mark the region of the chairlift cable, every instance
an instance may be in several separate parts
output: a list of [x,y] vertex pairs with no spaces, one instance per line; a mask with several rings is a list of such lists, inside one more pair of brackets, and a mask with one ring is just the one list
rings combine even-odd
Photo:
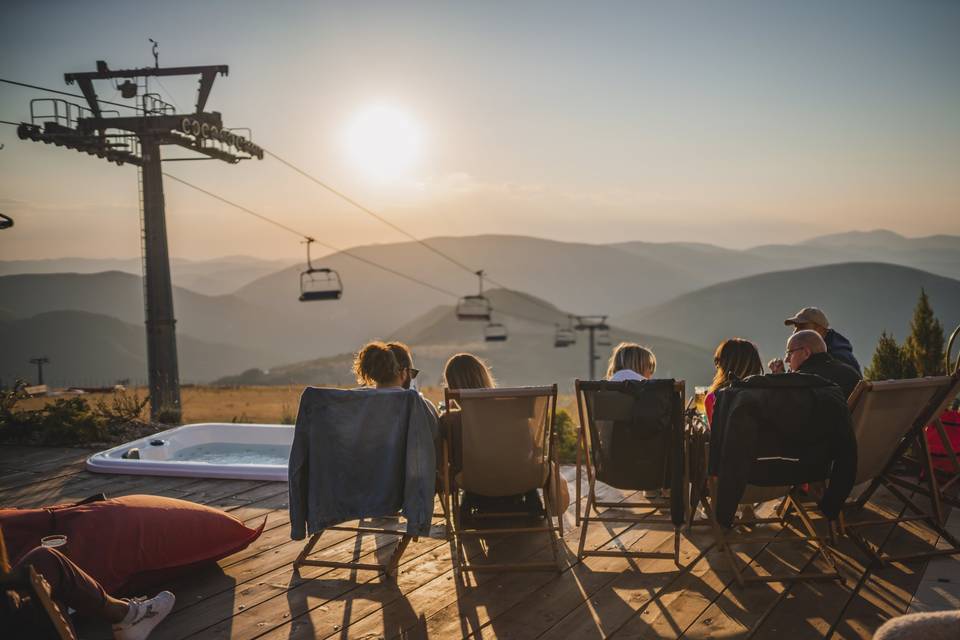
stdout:
[[[478,270],[467,265],[439,249],[365,206],[354,199],[266,148],[263,152],[346,202],[436,254],[442,257],[456,266],[475,276]],[[485,275],[487,281],[502,289],[515,294],[518,298],[522,296],[503,284]],[[523,298],[529,302],[552,311],[557,311],[554,307],[535,298]]]
[[359,261],[425,287],[453,297],[460,297],[456,293],[383,265],[330,244],[317,240],[306,234],[264,215],[229,200],[168,173],[164,172],[163,175],[193,189],[211,197],[221,202],[287,231],[305,240],[311,239],[318,244],[332,251],[341,253]]
[[274,153],[268,149],[264,148],[264,152],[289,168],[305,177],[351,205],[374,218],[436,254],[442,257],[456,266],[474,275],[477,270],[472,268],[433,246],[368,208],[349,196]]
[[[452,291],[401,272],[345,250],[318,240],[287,225],[229,200],[217,194],[168,173],[164,172],[163,175],[221,202],[294,234],[305,241],[310,240],[333,251],[342,253],[354,259],[407,280],[457,299],[461,296]],[[523,320],[536,324],[553,325],[552,322],[515,313],[497,310],[497,314]],[[552,311],[557,312],[556,308],[551,308]]]
[[[86,100],[86,97],[80,94],[74,94],[59,90],[15,81],[3,78],[0,78],[0,82],[32,89],[53,93]],[[104,104],[132,109],[139,112],[141,107],[109,101],[97,98],[97,102]]]

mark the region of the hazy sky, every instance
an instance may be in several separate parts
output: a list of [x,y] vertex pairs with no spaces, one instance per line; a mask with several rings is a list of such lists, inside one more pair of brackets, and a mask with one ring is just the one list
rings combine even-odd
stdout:
[[[855,229],[889,228],[909,236],[960,231],[960,2],[900,1],[518,3],[118,2],[34,2],[5,2],[0,29],[0,77],[64,89],[63,72],[92,70],[98,58],[117,68],[153,64],[147,37],[160,41],[160,65],[230,64],[230,75],[217,79],[207,109],[222,111],[226,126],[251,126],[256,141],[337,186],[420,236],[513,233],[595,242],[629,239],[703,241],[738,247]],[[17,218],[14,229],[0,233],[0,259],[70,256],[127,257],[139,254],[136,170],[48,145],[18,141],[13,127],[0,125],[0,210]],[[396,232],[360,214],[274,160],[231,165],[218,162],[167,163],[164,169],[338,246],[401,240]],[[300,258],[298,239],[167,180],[167,215],[172,255],[196,258],[233,254]],[[359,114],[379,105],[413,129],[417,152],[385,175],[373,175],[372,165],[384,155],[345,141]],[[47,94],[0,84],[0,120],[29,118],[29,99]],[[195,103],[195,81],[166,80],[163,89],[184,109]],[[118,93],[104,81],[99,96],[117,101]]]

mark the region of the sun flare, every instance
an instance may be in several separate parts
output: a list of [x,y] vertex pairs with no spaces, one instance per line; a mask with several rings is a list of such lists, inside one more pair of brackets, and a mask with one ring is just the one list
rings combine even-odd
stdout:
[[352,118],[345,131],[345,145],[349,158],[354,165],[370,177],[381,180],[394,180],[400,178],[415,164],[419,157],[421,144],[421,132],[415,121],[404,111],[389,105],[375,105],[363,109]]

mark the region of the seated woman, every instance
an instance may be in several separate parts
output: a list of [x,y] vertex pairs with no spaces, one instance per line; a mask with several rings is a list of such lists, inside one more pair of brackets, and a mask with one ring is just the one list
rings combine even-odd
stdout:
[[11,568],[0,530],[0,576],[5,584],[0,594],[0,617],[3,621],[3,637],[18,638],[33,638],[42,636],[47,615],[40,602],[33,601],[28,591],[8,586],[12,578],[21,584],[27,579],[29,565],[49,584],[52,598],[66,615],[68,607],[87,617],[112,623],[113,637],[117,640],[145,640],[152,631],[172,610],[176,598],[170,591],[162,591],[151,599],[119,599],[105,592],[102,586],[64,555],[53,548],[35,547]]
[[615,382],[630,380],[645,380],[653,377],[656,367],[656,358],[652,351],[636,343],[621,342],[614,350],[609,360],[606,375],[607,380]]
[[[486,496],[464,492],[461,502],[461,511],[463,516],[482,515],[486,513],[526,513],[537,516],[542,515],[544,511],[538,492],[534,489],[525,494],[510,496]],[[448,359],[444,369],[444,385],[451,389],[487,389],[496,387],[496,383],[486,363],[470,353],[458,353]],[[457,443],[453,447],[453,451],[459,451],[458,445],[460,424],[457,412],[451,412],[448,407],[444,407],[443,421],[452,442]],[[459,466],[455,459],[454,468]]]
[[715,351],[714,360],[716,372],[705,399],[705,406],[708,423],[712,421],[713,412],[716,400],[716,392],[730,384],[733,379],[742,379],[752,375],[763,374],[763,367],[757,347],[750,341],[740,338],[730,338],[722,342]]
[[[413,365],[412,355],[408,346],[401,342],[385,342],[375,341],[363,346],[354,358],[353,369],[358,384],[383,389],[410,389],[419,372]],[[431,413],[436,417],[437,409],[421,395],[421,397],[430,408]]]

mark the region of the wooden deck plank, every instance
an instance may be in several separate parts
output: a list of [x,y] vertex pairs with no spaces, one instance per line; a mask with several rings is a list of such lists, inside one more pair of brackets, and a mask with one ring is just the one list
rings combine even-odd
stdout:
[[[374,591],[377,595],[368,599],[362,606],[343,606],[341,602],[326,603],[338,611],[349,612],[351,616],[334,623],[342,627],[349,626],[349,633],[361,635],[369,632],[363,625],[369,624],[371,620],[387,620],[390,633],[412,632],[416,635],[417,628],[422,628],[422,618],[433,608],[440,609],[457,600],[458,595],[453,575],[449,547],[445,544],[441,551],[443,560],[440,564],[440,570],[427,575],[429,579],[423,580],[418,566],[411,569],[402,568],[398,583],[405,579],[407,572],[411,574],[398,590],[386,599],[382,588]],[[541,552],[546,554],[547,539],[545,535],[531,535],[516,534],[499,536],[489,541],[488,552],[497,554],[497,560],[527,560],[534,555]],[[329,611],[324,611],[313,608],[309,615],[309,620],[294,619],[289,625],[289,633],[282,626],[264,637],[307,638],[316,629],[328,627],[332,618]],[[606,500],[628,499],[632,492],[621,492],[610,489],[605,495]],[[533,579],[537,576],[546,576],[550,580],[551,572],[539,573],[515,573],[510,575]],[[503,574],[480,574],[484,584],[492,584]],[[411,599],[420,603],[421,613],[412,616]],[[569,529],[566,536],[569,545],[579,535],[574,529]],[[405,590],[407,584],[413,584],[413,589]],[[599,539],[594,542],[598,544],[603,541]],[[378,622],[371,626],[376,629]]]
[[[705,551],[704,555],[692,569],[659,591],[647,601],[640,604],[635,611],[611,636],[618,638],[678,638],[734,583],[734,576],[723,553],[712,544],[713,538],[706,529],[695,528],[689,537],[699,541],[697,547]],[[765,543],[737,544],[734,550],[740,562],[750,564],[768,547]],[[765,517],[771,514],[776,502],[769,502],[758,508],[758,515]],[[755,531],[754,537],[768,534],[766,528],[760,527]]]
[[[673,560],[594,557],[578,563],[574,555],[578,534],[567,513],[566,568],[562,573],[483,573],[459,592],[453,579],[449,544],[443,538],[424,538],[407,548],[396,583],[370,573],[310,566],[294,577],[291,564],[304,543],[290,540],[286,483],[90,474],[82,468],[89,450],[0,447],[0,505],[30,507],[75,500],[103,490],[109,497],[139,493],[169,495],[224,509],[254,527],[266,520],[264,535],[246,550],[170,585],[178,596],[176,610],[152,636],[160,640],[179,638],[225,638],[424,637],[607,637],[747,637],[819,638],[840,619],[835,638],[867,638],[886,618],[906,611],[921,582],[925,562],[897,563],[868,575],[855,595],[850,591],[862,568],[853,545],[842,540],[838,548],[850,561],[841,567],[847,582],[759,585],[740,590],[716,550],[711,550],[687,573],[672,572]],[[592,543],[614,542],[635,550],[672,550],[672,527],[620,526],[590,533]],[[508,561],[550,557],[546,536],[492,536],[479,553]],[[740,549],[740,556],[764,573],[803,562],[809,552],[797,554],[756,544]],[[908,524],[891,532],[886,549],[895,553],[929,549],[937,540],[928,533]],[[359,548],[350,532],[327,532],[319,554],[345,560]],[[365,536],[358,551],[366,557],[390,553],[395,536]],[[681,548],[685,557],[693,557],[709,544],[709,537],[700,532],[684,537]],[[83,628],[84,639],[109,638],[104,627]],[[891,508],[896,503],[880,492],[869,509]],[[883,527],[867,532],[869,539],[881,543],[886,532]]]

